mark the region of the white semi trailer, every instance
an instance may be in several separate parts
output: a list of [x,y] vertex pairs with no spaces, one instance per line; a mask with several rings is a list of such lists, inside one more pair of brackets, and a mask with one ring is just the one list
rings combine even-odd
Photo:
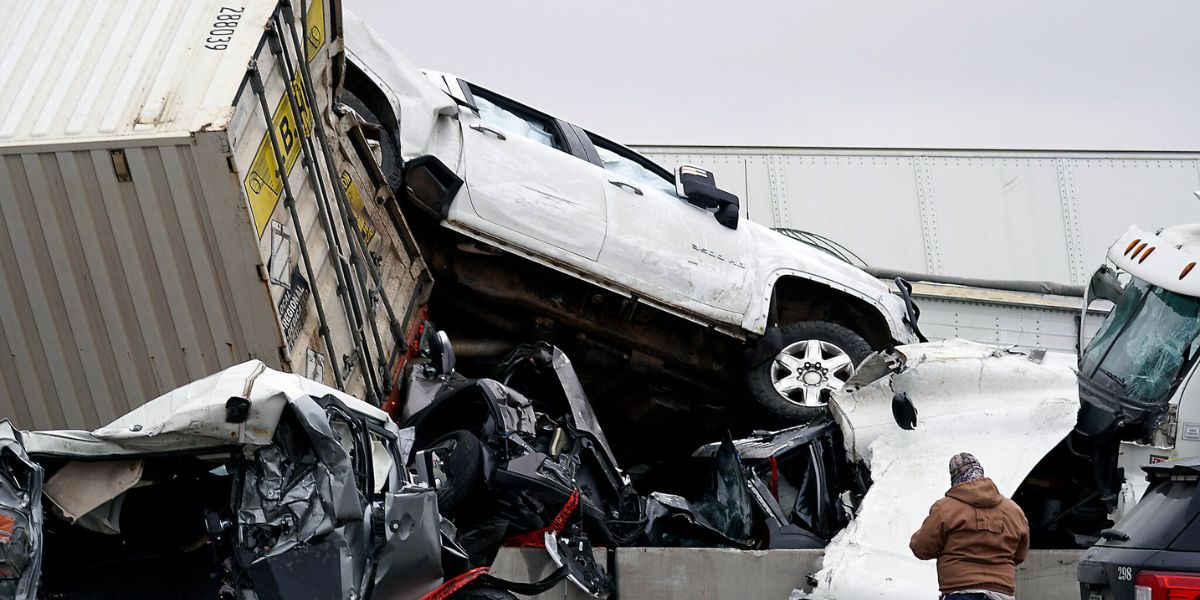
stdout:
[[141,3],[105,0],[80,4],[56,1],[13,4],[2,26],[8,44],[0,63],[0,412],[26,429],[94,429],[144,401],[229,366],[257,357],[272,367],[303,374],[376,403],[386,400],[428,277],[398,212],[388,212],[390,196],[352,113],[336,111],[335,98],[344,70],[340,1],[180,0]]

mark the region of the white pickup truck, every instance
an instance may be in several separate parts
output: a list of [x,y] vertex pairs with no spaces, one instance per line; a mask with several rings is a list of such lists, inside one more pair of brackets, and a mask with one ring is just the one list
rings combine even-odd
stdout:
[[[769,415],[802,419],[824,412],[828,397],[872,350],[917,341],[915,308],[878,279],[831,256],[739,217],[738,197],[716,188],[710,172],[683,165],[673,174],[627,148],[577,126],[450,75],[419,71],[365,26],[347,14],[348,67],[343,101],[379,126],[382,170],[415,206],[441,226],[425,228],[430,260],[439,276],[439,291],[506,340],[527,337],[550,338],[590,364],[602,362],[601,354],[613,355],[614,373],[676,373],[673,385],[697,385],[732,398],[744,396],[746,385]],[[456,343],[456,348],[487,350],[505,345]],[[435,317],[440,326],[456,327],[444,317]],[[461,331],[480,331],[478,322]]]

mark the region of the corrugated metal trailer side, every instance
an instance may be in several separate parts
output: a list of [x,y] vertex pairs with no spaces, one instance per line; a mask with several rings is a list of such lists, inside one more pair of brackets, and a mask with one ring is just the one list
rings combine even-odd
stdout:
[[688,162],[714,171],[719,185],[740,196],[748,218],[765,225],[812,231],[841,242],[873,266],[944,275],[996,279],[1042,280],[1082,285],[1101,261],[1111,240],[1132,223],[1152,228],[1196,221],[1200,207],[1192,192],[1200,187],[1200,153],[981,150],[703,147],[642,146],[638,149],[667,168]]
[[[926,283],[914,283],[913,296],[921,310],[920,325],[922,332],[931,340],[959,338],[1001,346],[1071,353],[1078,352],[1081,313],[1081,298],[1075,297]],[[1085,344],[1092,338],[1110,307],[1110,303],[1098,302],[1089,311],[1088,319],[1083,323]]]
[[[198,378],[249,357],[276,354],[278,336],[270,304],[245,300],[263,291],[261,281],[229,279],[224,264],[257,264],[253,246],[231,242],[229,233],[245,231],[233,211],[206,210],[223,204],[217,200],[240,195],[237,186],[222,158],[217,138],[155,140],[155,145],[64,149],[46,148],[3,156],[0,166],[0,207],[4,222],[0,232],[0,348],[4,398],[0,398],[0,412],[25,427],[81,426],[106,422],[175,385]],[[113,165],[112,153],[121,152],[128,163],[129,181],[118,181]]]
[[352,139],[353,118],[331,110],[340,55],[340,4],[335,0],[218,2],[157,2],[38,3],[15,10],[17,39],[0,69],[0,412],[27,429],[93,428],[170,389],[250,358],[334,384],[367,399],[384,400],[428,274],[403,225],[378,202],[389,195],[372,177]]

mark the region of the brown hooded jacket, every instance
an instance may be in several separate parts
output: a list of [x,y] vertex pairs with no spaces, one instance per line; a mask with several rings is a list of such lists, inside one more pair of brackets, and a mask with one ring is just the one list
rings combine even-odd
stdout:
[[1015,586],[1015,566],[1025,560],[1029,547],[1029,527],[1023,511],[1012,501],[1001,494],[991,479],[985,477],[953,486],[931,507],[929,515],[910,541],[910,548],[916,557],[925,560],[936,558],[940,591],[944,593],[972,589],[985,589],[1013,595]]

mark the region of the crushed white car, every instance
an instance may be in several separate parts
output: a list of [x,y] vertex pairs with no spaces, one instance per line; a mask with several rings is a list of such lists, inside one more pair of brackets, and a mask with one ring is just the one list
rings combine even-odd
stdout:
[[0,421],[0,553],[4,558],[3,597],[117,598],[157,596],[169,589],[195,598],[365,598],[370,591],[385,597],[418,597],[442,584],[442,537],[434,489],[411,485],[403,463],[411,442],[382,411],[330,387],[250,361],[174,390],[95,431],[19,431]]
[[856,365],[872,351],[917,341],[917,313],[903,285],[898,294],[874,277],[819,250],[739,217],[739,198],[718,188],[711,173],[685,164],[672,173],[622,145],[450,74],[421,73],[363,24],[347,14],[348,65],[344,101],[378,127],[381,167],[403,192],[408,218],[441,227],[417,227],[425,255],[440,273],[438,294],[453,301],[456,313],[433,317],[453,335],[491,331],[496,343],[459,346],[495,356],[519,342],[537,338],[559,344],[584,365],[610,364],[607,373],[648,374],[660,380],[656,385],[732,399],[750,394],[768,415],[804,420],[825,413],[829,394],[841,387]]

